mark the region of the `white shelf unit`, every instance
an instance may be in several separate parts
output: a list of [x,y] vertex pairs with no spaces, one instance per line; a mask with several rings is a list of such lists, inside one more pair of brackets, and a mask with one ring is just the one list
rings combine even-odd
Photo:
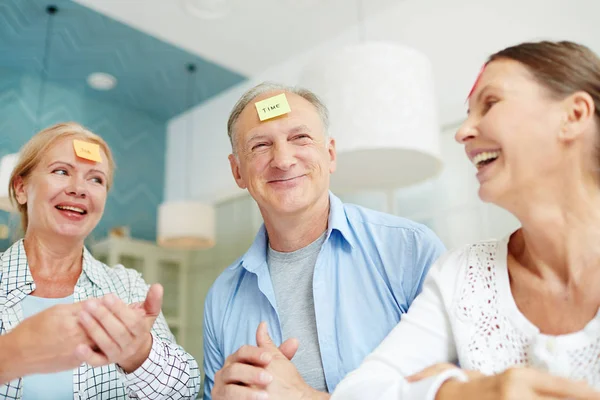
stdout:
[[177,339],[178,344],[185,346],[187,303],[186,283],[189,265],[189,252],[162,248],[152,242],[126,238],[111,237],[98,241],[90,246],[91,253],[99,260],[112,267],[118,264],[137,270],[148,284],[159,283],[163,285],[164,291],[162,310],[171,330]]

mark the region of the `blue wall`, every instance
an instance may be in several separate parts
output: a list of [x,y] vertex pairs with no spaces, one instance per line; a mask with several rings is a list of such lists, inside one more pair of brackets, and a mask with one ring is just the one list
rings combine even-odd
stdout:
[[[132,237],[155,241],[157,208],[162,200],[164,180],[166,121],[123,106],[101,101],[86,95],[85,81],[79,87],[71,85],[66,87],[55,81],[48,81],[46,87],[42,108],[40,127],[46,127],[60,121],[77,121],[104,138],[113,150],[117,165],[114,185],[109,195],[104,216],[99,225],[92,234],[93,239],[103,238],[111,227],[119,225],[130,225]],[[0,156],[17,151],[36,131],[36,116],[40,83],[39,77],[6,69],[0,69]],[[13,225],[19,221],[16,216],[9,217],[8,213],[0,211],[0,223]],[[10,245],[9,240],[0,240],[0,251]]]
[[[155,241],[157,206],[162,202],[164,179],[166,122],[195,104],[201,103],[245,79],[239,74],[200,56],[192,54],[70,0],[52,0],[52,4],[58,6],[59,12],[50,18],[46,12],[47,0],[0,0],[0,156],[15,152],[38,130],[60,121],[72,120],[82,124],[104,137],[114,152],[117,164],[115,184],[109,195],[104,217],[92,236],[96,239],[104,237],[112,226],[130,225],[132,237]],[[86,79],[91,72],[105,72],[117,77],[117,87],[108,91],[96,91],[87,86]],[[19,218],[0,211],[0,224],[18,225]],[[46,77],[41,114],[37,124],[41,77]],[[192,78],[185,68],[191,62],[198,68]],[[8,246],[10,240],[0,240],[0,251]]]
[[[39,76],[42,71],[46,54],[46,75],[66,87],[81,88],[90,73],[103,72],[116,76],[118,83],[114,89],[107,91],[97,91],[90,88],[84,89],[87,96],[102,101],[107,101],[150,114],[158,118],[169,119],[190,108],[190,104],[198,104],[214,96],[245,79],[241,75],[222,66],[160,40],[70,0],[52,0],[59,10],[52,18],[52,25],[46,10],[49,0],[0,0],[0,67]],[[195,63],[197,70],[191,83],[186,70],[187,63]],[[190,86],[193,90],[191,99],[186,95]],[[48,26],[52,27],[50,35],[46,36]],[[213,40],[213,38],[198,38],[198,40]],[[29,95],[38,95],[34,89]],[[142,8],[145,1],[139,0]],[[46,43],[50,50],[46,53]]]

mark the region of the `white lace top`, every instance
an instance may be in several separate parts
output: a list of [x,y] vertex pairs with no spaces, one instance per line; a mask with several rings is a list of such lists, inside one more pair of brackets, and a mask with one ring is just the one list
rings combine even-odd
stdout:
[[514,366],[535,366],[553,374],[584,381],[600,390],[600,312],[579,332],[557,336],[544,335],[518,310],[510,289],[507,265],[508,236],[504,240],[481,242],[444,255],[431,269],[420,294],[400,322],[376,350],[366,358],[360,368],[350,374],[337,386],[332,399],[433,399],[441,383],[435,376],[410,385],[404,378],[433,364],[444,362],[459,363],[462,368],[480,371],[485,374],[496,374]]

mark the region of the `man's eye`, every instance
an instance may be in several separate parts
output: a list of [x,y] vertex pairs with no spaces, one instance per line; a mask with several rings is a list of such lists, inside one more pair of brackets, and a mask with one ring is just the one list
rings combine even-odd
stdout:
[[259,143],[255,145],[252,148],[252,150],[255,150],[266,146],[266,143]]

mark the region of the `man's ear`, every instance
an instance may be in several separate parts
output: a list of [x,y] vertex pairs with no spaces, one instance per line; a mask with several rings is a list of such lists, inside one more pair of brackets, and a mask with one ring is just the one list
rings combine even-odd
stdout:
[[328,138],[328,147],[327,147],[329,155],[330,161],[329,173],[334,173],[336,169],[337,165],[337,155],[335,143],[335,139],[331,138]]
[[228,157],[230,164],[232,174],[237,185],[242,189],[246,189],[248,187],[247,186],[244,180],[241,175],[240,169],[239,160],[238,156],[232,153]]

